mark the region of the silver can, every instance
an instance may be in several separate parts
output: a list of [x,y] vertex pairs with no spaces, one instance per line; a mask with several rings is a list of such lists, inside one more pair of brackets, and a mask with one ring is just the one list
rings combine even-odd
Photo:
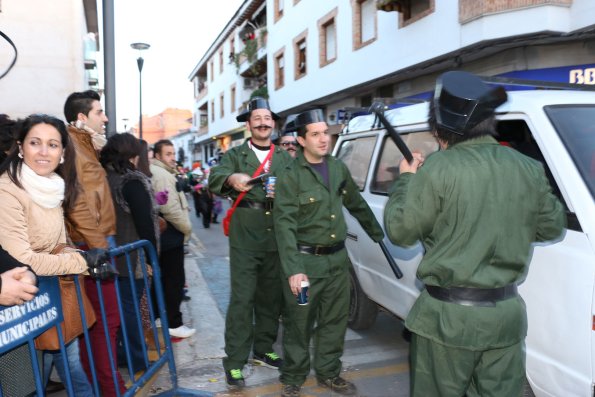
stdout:
[[301,281],[301,289],[299,293],[296,298],[298,305],[304,306],[303,305],[308,305],[308,292],[310,284],[308,281]]
[[266,181],[265,187],[266,197],[269,198],[274,198],[275,196],[275,191],[276,177],[274,176],[269,176]]

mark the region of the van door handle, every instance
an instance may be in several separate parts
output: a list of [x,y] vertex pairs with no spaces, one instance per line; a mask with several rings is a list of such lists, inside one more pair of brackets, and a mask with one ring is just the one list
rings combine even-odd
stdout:
[[354,241],[358,241],[358,237],[357,234],[352,233],[348,231],[347,231],[346,235],[347,237],[348,238]]

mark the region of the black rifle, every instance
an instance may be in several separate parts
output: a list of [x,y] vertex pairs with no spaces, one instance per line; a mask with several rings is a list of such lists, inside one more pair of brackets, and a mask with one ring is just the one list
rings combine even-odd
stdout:
[[[375,114],[378,119],[382,123],[392,139],[406,160],[410,163],[414,160],[410,150],[402,139],[399,134],[386,118],[384,115],[385,105],[380,102],[374,102],[370,108],[370,112]],[[383,241],[379,242],[380,247],[397,279],[401,279],[403,276],[402,272],[387,248]]]
[[372,113],[374,113],[381,123],[382,123],[399,150],[403,155],[406,160],[410,163],[413,161],[413,157],[409,149],[399,134],[386,118],[384,115],[385,105],[380,102],[374,102],[369,110]]
[[384,242],[385,241],[381,241],[377,244],[379,244],[381,249],[387,260],[394,274],[397,278],[397,279],[401,279],[403,277],[403,273],[402,272],[389,251]]

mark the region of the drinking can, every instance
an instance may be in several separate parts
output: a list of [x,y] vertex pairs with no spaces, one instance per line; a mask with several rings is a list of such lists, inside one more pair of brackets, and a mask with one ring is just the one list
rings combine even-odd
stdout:
[[265,186],[266,196],[268,198],[274,198],[275,196],[275,189],[276,177],[274,176],[269,176],[267,179]]
[[310,285],[308,281],[301,281],[301,289],[297,296],[297,301],[298,305],[307,305],[308,303],[308,295],[309,285]]

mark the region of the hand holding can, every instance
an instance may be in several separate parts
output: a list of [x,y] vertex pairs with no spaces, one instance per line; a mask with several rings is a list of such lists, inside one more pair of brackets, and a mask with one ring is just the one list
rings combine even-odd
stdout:
[[301,289],[296,298],[298,305],[307,305],[308,303],[308,295],[309,285],[310,285],[308,281],[301,281]]
[[274,176],[269,176],[266,181],[265,187],[266,195],[267,198],[274,198],[275,196],[275,189],[276,177]]

